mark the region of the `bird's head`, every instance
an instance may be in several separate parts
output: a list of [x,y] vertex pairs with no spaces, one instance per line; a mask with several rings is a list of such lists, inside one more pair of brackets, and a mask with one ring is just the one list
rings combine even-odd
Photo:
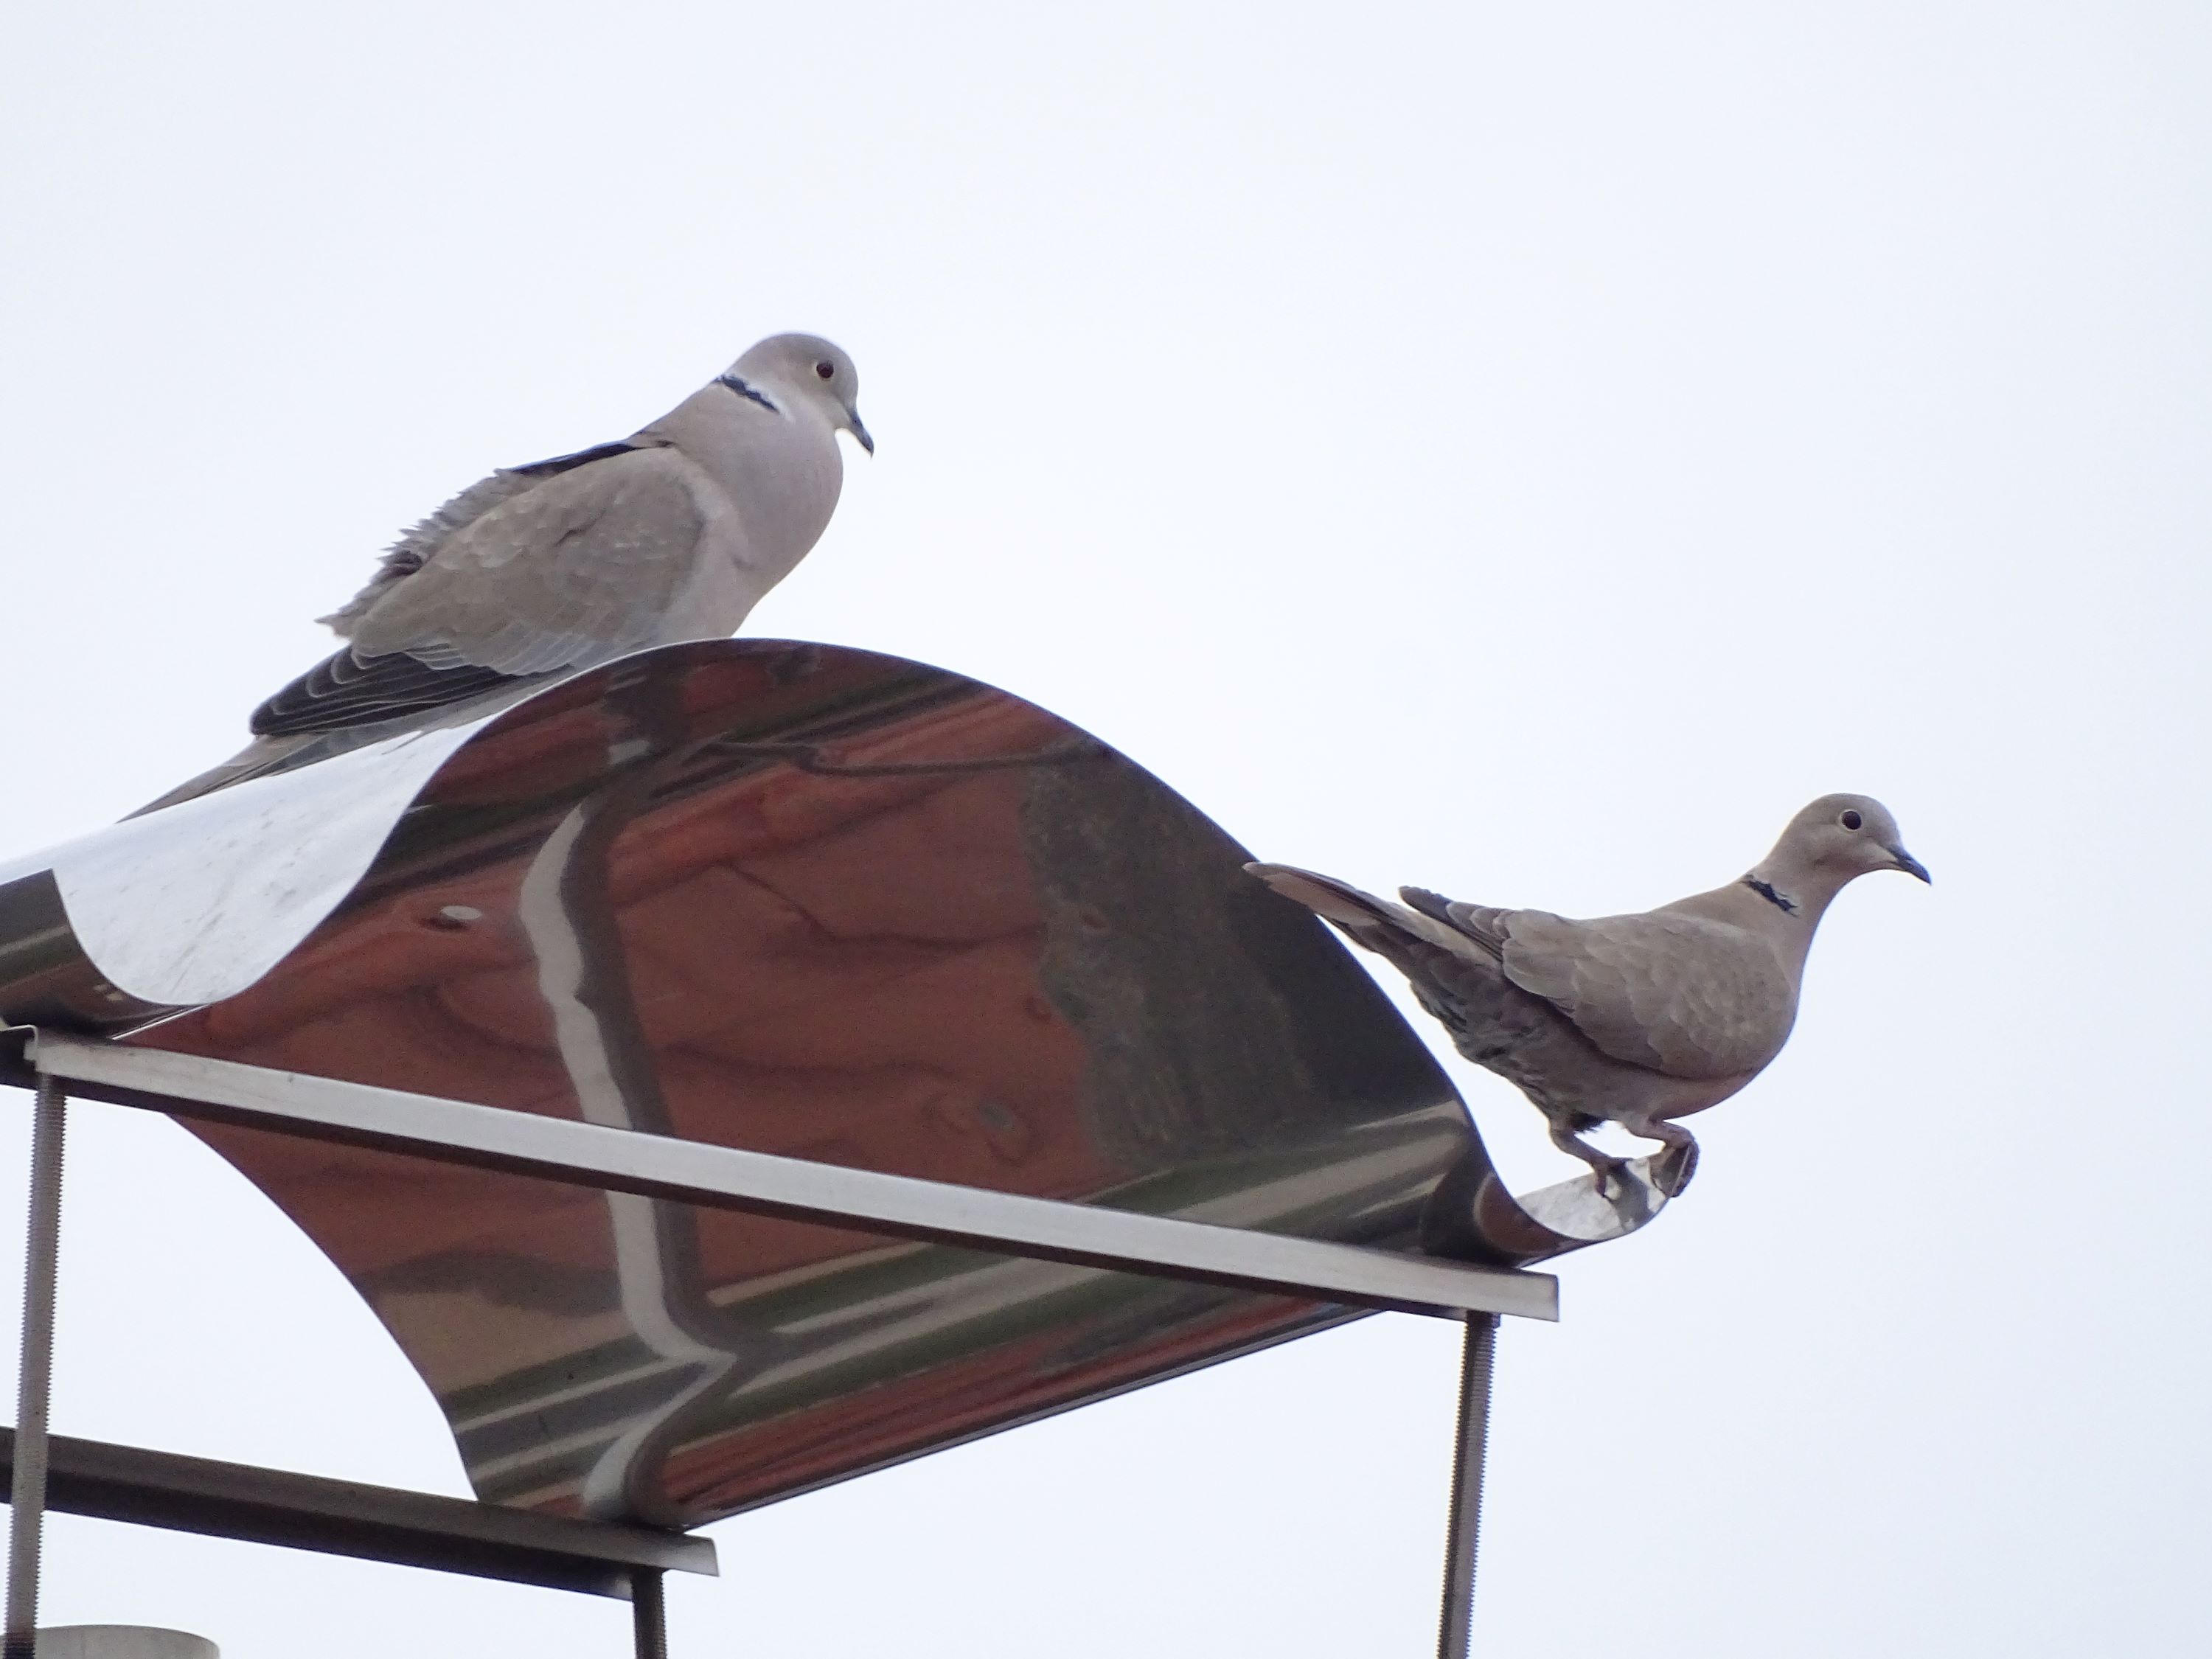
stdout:
[[874,453],[874,442],[857,411],[858,377],[850,358],[837,345],[817,337],[796,333],[773,336],[752,346],[732,366],[727,375],[762,387],[779,402],[787,398],[817,410],[832,428],[848,431],[868,453]]
[[1932,879],[1925,867],[1905,850],[1893,816],[1878,801],[1860,794],[1838,793],[1820,797],[1796,813],[1761,867],[1799,877],[1833,891],[1861,874],[1888,870],[1901,871],[1927,883]]

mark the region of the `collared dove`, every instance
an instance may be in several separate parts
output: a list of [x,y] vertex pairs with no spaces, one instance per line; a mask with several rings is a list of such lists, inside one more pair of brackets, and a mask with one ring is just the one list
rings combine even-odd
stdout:
[[552,676],[576,672],[654,645],[726,636],[815,544],[835,511],[842,480],[836,432],[848,431],[872,454],[874,445],[856,410],[857,372],[841,349],[817,337],[786,333],[762,341],[671,412],[627,439],[526,465],[501,469],[460,492],[398,539],[356,596],[323,620],[348,645],[261,703],[249,720],[255,741],[238,756],[140,810],[151,811],[333,747],[331,734],[394,731],[431,722]]
[[1799,811],[1767,856],[1739,880],[1646,913],[1577,921],[1539,910],[1495,908],[1449,900],[1420,888],[1401,888],[1401,907],[1329,878],[1285,866],[1255,863],[1245,867],[1274,890],[1313,910],[1405,973],[1423,1007],[1445,1025],[1462,1054],[1514,1083],[1547,1117],[1554,1145],[1593,1166],[1603,1189],[1624,1164],[1579,1139],[1607,1120],[1666,1146],[1659,1182],[1670,1195],[1686,1185],[1696,1164],[1696,1141],[1674,1121],[1738,1092],[1779,1054],[1793,1026],[1806,957],[1820,916],[1845,884],[1870,871],[1899,870],[1929,882],[1929,872],[1904,849],[1893,815],[1869,797],[1832,793]]

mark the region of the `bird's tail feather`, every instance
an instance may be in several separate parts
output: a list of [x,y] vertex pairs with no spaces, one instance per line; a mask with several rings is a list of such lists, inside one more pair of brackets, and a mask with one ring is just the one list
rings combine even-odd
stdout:
[[1413,939],[1457,954],[1465,952],[1466,941],[1448,924],[1375,896],[1334,878],[1288,866],[1256,862],[1245,865],[1246,871],[1279,893],[1303,905],[1341,928],[1357,942],[1370,949],[1382,949],[1382,940],[1392,936]]
[[1454,900],[1430,890],[1411,886],[1401,886],[1400,896],[1414,910],[1448,928],[1462,939],[1471,941],[1490,957],[1502,958],[1507,937],[1500,921],[1505,913],[1495,908]]
[[1419,912],[1449,926],[1453,920],[1450,912],[1451,901],[1444,896],[1426,889],[1413,886],[1401,886],[1399,892],[1405,903]]
[[280,766],[302,743],[302,739],[257,738],[245,749],[226,762],[179,784],[125,816],[126,819],[137,817],[260,775]]

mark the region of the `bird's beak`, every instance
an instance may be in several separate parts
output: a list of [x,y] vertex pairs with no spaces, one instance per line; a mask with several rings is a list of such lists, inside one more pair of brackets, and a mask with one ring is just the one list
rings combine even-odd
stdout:
[[1926,867],[1899,845],[1886,848],[1893,860],[1893,867],[1918,878],[1925,884],[1932,884],[1932,878]]
[[875,443],[855,410],[849,408],[846,410],[848,418],[847,429],[854,436],[864,450],[872,456],[875,452]]

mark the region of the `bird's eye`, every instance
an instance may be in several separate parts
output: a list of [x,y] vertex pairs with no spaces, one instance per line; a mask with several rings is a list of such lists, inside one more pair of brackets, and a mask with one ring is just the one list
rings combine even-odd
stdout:
[[1855,810],[1847,810],[1840,815],[1839,823],[1847,830],[1856,831],[1862,828],[1863,821],[1861,814]]
[[827,380],[834,378],[836,371],[835,365],[828,361],[818,361],[815,365],[815,371],[819,378]]

